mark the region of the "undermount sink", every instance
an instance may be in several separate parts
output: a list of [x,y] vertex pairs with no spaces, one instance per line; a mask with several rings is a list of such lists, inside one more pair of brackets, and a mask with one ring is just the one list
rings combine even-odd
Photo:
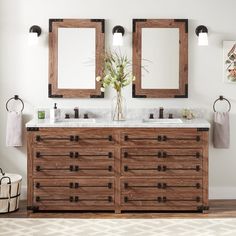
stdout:
[[153,123],[168,124],[179,124],[184,122],[179,118],[173,118],[171,119],[143,119],[143,122],[148,123]]
[[76,118],[78,119],[74,118],[71,118],[67,119],[62,119],[56,122],[71,123],[96,123],[96,119],[92,118],[82,119],[84,118]]

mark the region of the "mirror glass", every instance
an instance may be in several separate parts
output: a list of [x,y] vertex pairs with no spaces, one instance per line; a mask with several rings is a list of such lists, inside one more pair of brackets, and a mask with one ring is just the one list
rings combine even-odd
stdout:
[[95,28],[59,28],[58,31],[58,88],[69,89],[67,88],[76,89],[95,89],[95,79],[96,75],[95,70],[95,63],[96,41],[95,43],[96,35]]
[[142,28],[142,52],[141,50],[142,58],[141,66],[142,68],[142,75],[141,88],[146,89],[179,89],[179,28]]

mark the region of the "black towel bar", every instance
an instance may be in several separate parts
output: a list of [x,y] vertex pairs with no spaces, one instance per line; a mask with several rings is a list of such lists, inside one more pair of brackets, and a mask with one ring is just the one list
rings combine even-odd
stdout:
[[231,110],[231,104],[228,99],[224,98],[221,94],[218,99],[216,99],[213,105],[213,109],[215,113],[216,112],[215,105],[218,101],[220,101],[225,100],[228,104],[229,105],[228,112]]
[[20,96],[17,95],[13,95],[15,96],[9,99],[8,100],[6,103],[6,110],[9,111],[8,107],[8,103],[12,100],[19,100],[21,102],[22,106],[21,113],[24,109],[24,103],[22,99],[18,97]]

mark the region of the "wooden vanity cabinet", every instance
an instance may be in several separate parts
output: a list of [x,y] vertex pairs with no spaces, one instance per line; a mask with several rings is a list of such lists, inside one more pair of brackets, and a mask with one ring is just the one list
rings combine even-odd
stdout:
[[28,210],[36,211],[65,210],[113,211],[117,213],[128,211],[208,211],[208,128],[202,128],[33,128],[27,127],[28,169]]

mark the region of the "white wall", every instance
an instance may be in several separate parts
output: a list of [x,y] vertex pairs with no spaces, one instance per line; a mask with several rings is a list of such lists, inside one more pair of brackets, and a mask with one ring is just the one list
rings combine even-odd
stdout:
[[[221,1],[211,0],[109,0],[0,0],[0,131],[0,167],[9,172],[16,172],[22,174],[24,178],[24,184],[26,184],[26,168],[27,164],[26,147],[20,148],[5,148],[5,137],[6,115],[5,104],[6,100],[15,94],[19,94],[25,102],[25,120],[29,120],[33,113],[34,108],[51,106],[56,101],[60,107],[72,108],[76,106],[91,108],[98,107],[110,107],[111,92],[109,90],[105,99],[51,99],[47,98],[48,72],[48,18],[106,18],[106,41],[109,46],[111,39],[113,26],[119,24],[124,26],[126,31],[124,52],[131,57],[132,23],[132,18],[189,18],[189,99],[131,99],[131,85],[124,91],[129,108],[144,107],[152,108],[162,106],[167,108],[188,107],[203,107],[212,113],[212,102],[221,94],[230,99],[232,104],[231,121],[231,148],[227,150],[217,150],[210,147],[209,175],[210,179],[210,198],[236,198],[236,180],[235,176],[236,160],[236,131],[236,95],[235,91],[236,85],[222,83],[222,40],[236,40],[235,17],[236,0],[230,0]],[[43,33],[38,46],[33,48],[28,46],[27,38],[29,29],[32,24],[37,24],[42,27]],[[207,26],[209,30],[209,47],[198,47],[195,29],[200,23]]]

